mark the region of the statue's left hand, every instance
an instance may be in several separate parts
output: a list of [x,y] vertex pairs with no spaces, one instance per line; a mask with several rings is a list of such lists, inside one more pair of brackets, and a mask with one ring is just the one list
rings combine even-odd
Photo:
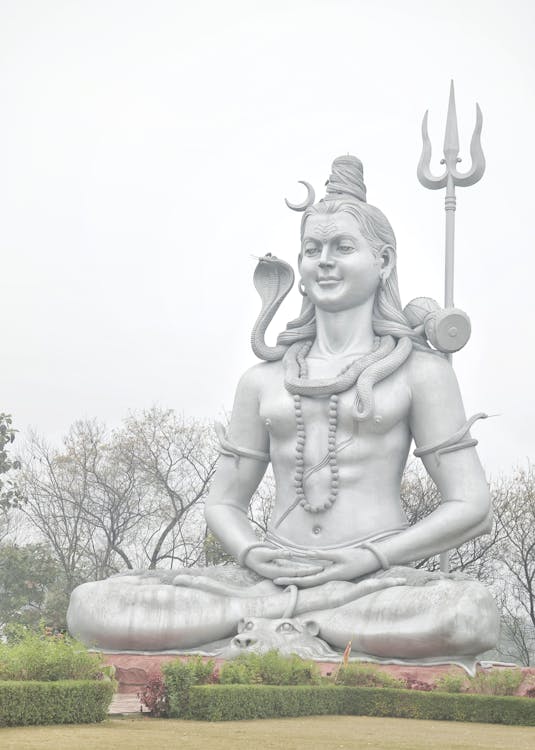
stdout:
[[329,581],[352,581],[375,572],[377,568],[377,560],[371,551],[361,548],[312,552],[306,553],[309,561],[316,559],[331,562],[322,571],[312,574],[303,573],[297,577],[280,577],[274,579],[274,583],[279,586],[296,585],[300,588],[310,587],[320,585]]

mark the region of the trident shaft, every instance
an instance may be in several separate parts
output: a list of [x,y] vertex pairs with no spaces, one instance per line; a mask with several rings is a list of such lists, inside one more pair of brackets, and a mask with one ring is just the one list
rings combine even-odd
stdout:
[[463,161],[459,157],[459,141],[453,80],[451,82],[444,145],[444,158],[440,161],[446,168],[441,176],[434,176],[430,170],[432,149],[427,127],[428,111],[425,113],[422,124],[422,133],[423,147],[417,170],[418,179],[424,187],[435,190],[446,187],[445,205],[446,217],[445,270],[445,308],[454,307],[454,252],[456,200],[455,186],[464,187],[477,183],[485,172],[485,159],[481,145],[482,115],[480,107],[476,103],[476,123],[470,144],[471,168],[464,174],[458,171],[457,164]]
[[[418,179],[424,187],[434,190],[446,188],[445,202],[446,222],[445,253],[445,308],[454,308],[454,253],[456,200],[455,187],[466,187],[477,183],[485,172],[485,160],[481,144],[482,114],[479,106],[476,102],[476,123],[470,144],[471,164],[470,168],[465,174],[458,171],[457,164],[463,161],[459,157],[459,140],[453,80],[451,82],[443,152],[445,157],[440,161],[445,167],[443,174],[435,177],[430,170],[432,150],[427,128],[428,110],[425,114],[422,123],[422,133],[423,147],[417,170]],[[449,572],[449,552],[442,552],[440,556],[440,569],[444,572]]]

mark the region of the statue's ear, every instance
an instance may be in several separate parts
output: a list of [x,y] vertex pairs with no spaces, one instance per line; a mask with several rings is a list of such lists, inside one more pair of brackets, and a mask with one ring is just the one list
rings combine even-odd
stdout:
[[239,635],[242,631],[243,633],[244,626],[245,628],[246,620],[243,618],[241,618],[238,623],[237,626],[237,631]]
[[394,249],[391,245],[385,244],[381,249],[379,253],[379,258],[381,265],[381,276],[385,281],[395,267],[395,253]]
[[306,630],[309,635],[314,636],[318,636],[320,630],[319,625],[316,621],[310,620],[303,623],[303,626]]

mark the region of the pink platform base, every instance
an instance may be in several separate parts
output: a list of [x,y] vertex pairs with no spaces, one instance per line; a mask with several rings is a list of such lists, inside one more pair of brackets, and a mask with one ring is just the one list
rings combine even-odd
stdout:
[[[102,655],[106,664],[114,665],[116,670],[116,678],[119,683],[118,693],[123,694],[135,694],[146,684],[148,677],[156,673],[161,673],[162,665],[178,658],[184,661],[191,657],[172,654],[107,653]],[[462,677],[467,675],[461,667],[447,665],[421,666],[370,664],[370,665],[399,679],[408,680],[415,687],[425,687],[425,684],[431,684],[446,673],[457,674]],[[522,668],[525,677],[517,694],[524,695],[529,688],[535,686],[535,668]],[[334,674],[340,665],[332,662],[317,662],[322,674],[327,675]],[[224,663],[223,659],[214,658],[217,667]],[[493,665],[492,670],[507,668]],[[489,667],[484,669],[478,666],[478,671],[489,671]],[[205,662],[209,658],[204,656]]]

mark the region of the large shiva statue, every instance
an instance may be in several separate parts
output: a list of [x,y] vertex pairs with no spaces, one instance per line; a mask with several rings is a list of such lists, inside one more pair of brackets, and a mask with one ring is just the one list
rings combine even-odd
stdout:
[[[469,321],[459,310],[442,310],[431,299],[417,298],[403,310],[398,290],[395,236],[384,213],[367,202],[361,161],[351,155],[335,159],[323,199],[316,203],[308,182],[309,201],[293,208],[303,210],[298,266],[302,311],[271,348],[263,341],[266,328],[294,281],[290,265],[270,255],[260,259],[253,279],[262,299],[262,309],[252,334],[253,351],[263,362],[246,371],[238,385],[228,433],[218,426],[221,455],[206,505],[206,523],[239,565],[172,571],[136,571],[78,587],[72,595],[68,616],[70,632],[88,644],[106,649],[154,651],[199,649],[213,642],[230,642],[226,655],[263,647],[261,622],[272,621],[280,637],[316,638],[326,653],[342,649],[351,641],[352,654],[361,658],[428,662],[469,659],[496,645],[499,617],[491,594],[479,582],[445,572],[432,574],[411,566],[417,560],[446,551],[490,530],[492,520],[488,486],[469,429],[481,413],[467,420],[452,367],[446,355],[466,341]],[[400,502],[400,483],[412,440],[443,501],[425,518],[410,527]],[[276,497],[266,539],[258,539],[246,515],[250,501],[270,462],[275,476]]]

